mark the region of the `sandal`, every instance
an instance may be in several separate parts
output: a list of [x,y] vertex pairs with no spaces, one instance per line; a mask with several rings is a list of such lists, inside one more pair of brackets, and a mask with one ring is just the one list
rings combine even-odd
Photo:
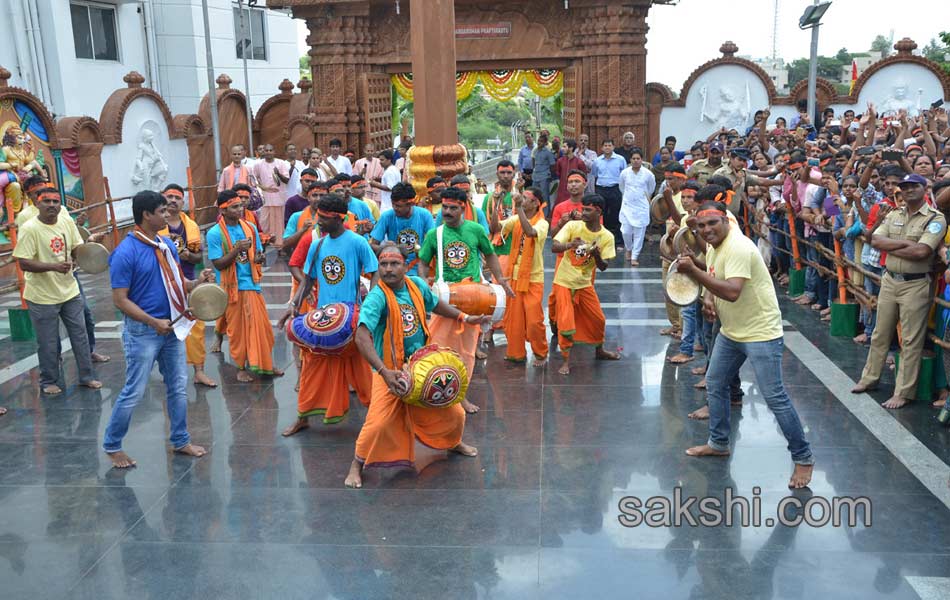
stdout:
[[58,385],[52,384],[47,384],[42,387],[42,393],[46,395],[52,396],[61,394],[63,391]]

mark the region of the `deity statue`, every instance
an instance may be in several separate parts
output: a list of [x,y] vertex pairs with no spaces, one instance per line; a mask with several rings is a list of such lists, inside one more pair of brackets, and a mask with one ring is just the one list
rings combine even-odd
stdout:
[[903,78],[895,80],[893,88],[892,95],[879,104],[879,109],[883,115],[897,115],[902,109],[909,114],[913,114],[919,108],[917,103],[912,100],[908,95],[908,84]]
[[707,100],[707,89],[704,85],[700,91],[702,103],[700,122],[708,120],[715,124],[717,128],[744,130],[748,123],[751,115],[751,100],[749,87],[747,82],[745,106],[742,104],[731,87],[725,86],[720,87],[718,111],[712,114],[706,112]]
[[9,200],[12,204],[14,213],[18,213],[23,205],[23,196],[20,181],[24,180],[33,174],[43,174],[42,156],[37,157],[28,138],[18,126],[11,126],[4,132],[0,154],[0,191],[5,201]]
[[164,185],[168,170],[168,166],[163,156],[154,143],[154,132],[146,127],[141,133],[136,158],[131,177],[132,182],[138,190],[159,190]]

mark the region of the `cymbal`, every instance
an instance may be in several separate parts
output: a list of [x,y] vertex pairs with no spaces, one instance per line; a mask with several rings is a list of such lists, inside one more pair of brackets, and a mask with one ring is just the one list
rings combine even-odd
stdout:
[[673,245],[671,238],[670,240],[668,234],[664,234],[661,238],[659,244],[659,250],[661,257],[672,260],[676,255]]
[[698,300],[701,290],[700,285],[687,275],[677,272],[675,263],[670,265],[667,275],[664,287],[664,291],[667,298],[674,304],[685,307],[690,305]]
[[685,227],[681,227],[677,231],[673,238],[673,248],[676,254],[683,254],[687,245],[692,248],[696,242],[696,237],[690,229]]
[[77,228],[84,243],[87,240],[91,234],[91,232],[85,227],[77,224]]
[[97,274],[106,271],[109,267],[109,252],[107,248],[101,244],[97,243],[84,243],[75,248],[73,255],[78,266],[85,272],[91,274]]
[[228,301],[228,294],[218,285],[211,283],[204,283],[194,288],[189,297],[189,311],[198,319],[204,321],[216,320],[223,315],[227,307]]

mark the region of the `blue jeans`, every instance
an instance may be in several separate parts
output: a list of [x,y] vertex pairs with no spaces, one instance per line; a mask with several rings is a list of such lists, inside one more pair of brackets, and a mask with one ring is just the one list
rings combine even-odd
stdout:
[[[863,322],[865,329],[865,333],[869,340],[872,335],[876,324],[876,310],[864,308],[864,317]],[[868,277],[864,277],[864,289],[872,296],[876,298],[880,291],[880,286]],[[863,262],[862,266],[867,270],[873,272],[880,276],[883,270],[879,265],[871,265]]]
[[782,337],[770,341],[741,343],[732,340],[720,333],[716,338],[707,375],[707,392],[710,416],[709,425],[710,434],[708,443],[711,448],[722,451],[729,450],[729,438],[731,430],[729,385],[747,358],[751,362],[758,386],[769,408],[775,416],[779,426],[788,443],[788,448],[796,464],[809,465],[815,462],[797,413],[784,388],[782,373],[782,356],[785,342]]
[[698,301],[681,308],[682,330],[682,334],[679,352],[690,357],[694,355],[694,342],[697,334],[701,335],[701,331],[698,324],[699,312],[698,305],[700,301]]
[[191,443],[187,427],[187,374],[185,344],[172,333],[162,336],[149,326],[126,317],[122,337],[127,367],[126,382],[115,403],[104,437],[103,446],[106,452],[113,453],[122,449],[122,441],[128,430],[133,411],[145,391],[153,365],[157,362],[166,387],[167,412],[171,430],[170,441],[175,449],[179,449]]

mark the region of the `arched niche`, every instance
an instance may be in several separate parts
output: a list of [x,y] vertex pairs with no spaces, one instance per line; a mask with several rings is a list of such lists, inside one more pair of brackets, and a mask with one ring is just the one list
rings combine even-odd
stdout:
[[112,198],[129,198],[115,202],[116,218],[119,223],[131,221],[131,196],[142,190],[160,190],[169,183],[185,184],[187,178],[188,158],[187,145],[177,128],[165,101],[152,90],[141,87],[145,77],[133,71],[124,77],[127,87],[116,91],[106,100],[99,122],[105,144],[102,150],[102,171],[108,182],[108,192]]
[[[231,147],[237,144],[241,144],[250,149],[253,142],[248,137],[248,125],[246,105],[246,99],[243,93],[230,87],[232,80],[227,74],[221,74],[215,79],[218,87],[214,90],[218,109],[218,123],[222,168],[228,164]],[[209,94],[205,94],[199,106],[198,114],[207,125],[212,123]]]
[[56,124],[57,133],[62,152],[64,187],[66,191],[66,201],[71,209],[81,206],[92,206],[87,212],[88,222],[94,226],[104,224],[108,219],[108,211],[106,205],[98,206],[106,197],[103,175],[101,155],[104,146],[101,128],[96,120],[86,116],[79,117],[66,117],[58,120]]
[[267,99],[258,109],[254,119],[253,130],[255,138],[259,144],[272,144],[278,156],[284,158],[284,148],[288,141],[284,134],[290,113],[294,85],[290,80],[284,79],[278,86],[280,93]]

